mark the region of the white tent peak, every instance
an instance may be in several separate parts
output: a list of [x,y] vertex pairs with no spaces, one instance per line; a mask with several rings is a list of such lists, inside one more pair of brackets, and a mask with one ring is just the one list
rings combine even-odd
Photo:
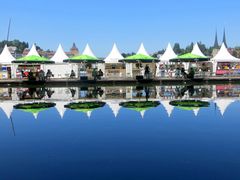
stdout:
[[198,43],[195,43],[193,47],[193,49],[191,53],[195,55],[196,55],[200,56],[205,57],[205,56],[200,49]]
[[121,108],[121,106],[120,106],[118,101],[114,100],[107,100],[106,102],[108,106],[109,106],[113,113],[116,118]]
[[117,47],[116,43],[114,43],[113,47],[110,53],[105,59],[105,61],[104,59],[105,63],[118,63],[118,59],[119,60],[123,59],[123,57],[120,52],[118,48]]
[[8,102],[4,101],[6,102],[2,102],[1,101],[0,106],[6,115],[9,120],[13,111],[13,106],[16,104],[12,102]]
[[65,107],[64,109],[64,104],[65,106],[66,102],[59,101],[61,102],[56,102],[56,106],[55,107],[57,110],[61,118],[63,119],[66,109]]
[[146,111],[144,110],[140,112],[142,119],[144,118],[145,114]]
[[58,48],[54,55],[51,59],[52,60],[56,62],[57,63],[61,63],[64,61],[62,60],[68,59],[68,57],[64,51],[62,46],[63,45],[59,44]]
[[3,50],[0,56],[0,63],[3,64],[11,64],[12,61],[16,60],[12,55],[9,50],[8,46],[6,45],[5,45]]
[[144,55],[149,56],[148,52],[146,50],[143,43],[142,42],[138,51],[137,54],[141,54]]
[[240,62],[240,59],[235,57],[230,54],[225,44],[223,42],[219,51],[216,55],[217,56],[213,57],[212,61],[221,62]]
[[169,60],[177,57],[176,53],[174,52],[172,48],[170,43],[168,43],[167,47],[164,53],[160,58],[161,61],[164,62],[169,62]]
[[38,119],[38,114],[40,113],[33,113],[34,118],[37,119]]
[[174,106],[173,106],[169,104],[171,102],[168,100],[164,100],[162,101],[161,102],[161,103],[165,109],[168,115],[168,117],[170,117],[174,109]]
[[87,44],[82,54],[85,55],[92,56],[90,57],[95,57],[96,59],[96,57],[92,51],[89,45],[90,44]]
[[88,118],[90,119],[91,117],[92,111],[89,111],[86,113]]
[[37,45],[33,44],[28,54],[26,55],[29,56],[40,56],[38,52],[37,51],[36,46]]
[[220,111],[222,116],[224,116],[224,114],[227,108],[234,102],[236,101],[232,99],[218,99],[216,100],[215,101],[215,102],[218,107]]
[[197,116],[199,113],[200,109],[194,109],[193,111],[195,116]]

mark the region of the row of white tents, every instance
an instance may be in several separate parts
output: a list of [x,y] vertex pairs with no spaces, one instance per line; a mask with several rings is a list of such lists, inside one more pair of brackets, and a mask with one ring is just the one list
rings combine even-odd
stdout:
[[[223,43],[219,51],[216,56],[211,59],[212,62],[240,62],[240,59],[235,57],[230,54],[224,43]],[[111,51],[107,57],[104,60],[105,63],[110,63],[114,64],[115,63],[119,63],[119,60],[123,59],[123,57],[120,52],[115,42]],[[170,44],[171,43],[169,43],[165,51],[165,52],[159,59],[161,63],[168,63],[170,59],[176,58],[178,56],[177,55],[173,50]],[[9,50],[6,44],[0,56],[0,64],[10,64],[13,62],[12,61],[16,60],[9,51]],[[50,60],[54,61],[56,63],[63,63],[63,59],[64,60],[69,58],[64,51],[62,45],[60,44],[57,49],[57,50],[54,55]],[[201,51],[197,43],[196,43],[193,48],[192,52],[191,53],[195,55],[203,56],[204,57],[205,56]],[[88,44],[87,44],[82,54],[84,55],[88,55],[94,57],[96,57]],[[33,45],[29,52],[27,56],[35,55],[36,56],[40,56],[36,49],[36,47],[33,43]],[[149,55],[149,54],[142,43],[137,53],[138,54],[142,54],[150,56]]]
[[[216,103],[216,104],[222,116],[224,116],[225,113],[229,106],[233,103],[238,101],[237,99],[231,98],[218,98],[214,100],[211,102]],[[11,116],[13,111],[13,106],[17,104],[17,102],[11,101],[3,101],[5,102],[0,102],[0,106],[1,108],[9,119],[10,119]],[[105,101],[108,106],[112,111],[115,117],[117,117],[119,113],[122,108],[122,107],[118,104],[124,100],[105,100]],[[66,108],[63,107],[70,102],[68,101],[56,101],[56,105],[55,107],[59,114],[61,118],[63,118],[66,111]],[[162,100],[160,101],[164,108],[169,118],[171,116],[175,108],[175,107],[169,104],[170,100]],[[199,107],[199,109],[195,109],[191,112],[193,112],[195,116],[198,116],[200,109]],[[146,111],[143,111],[139,112],[142,117],[143,118],[144,118]],[[90,118],[92,113],[91,111],[90,111],[85,114]],[[38,113],[32,115],[37,119],[38,115]]]

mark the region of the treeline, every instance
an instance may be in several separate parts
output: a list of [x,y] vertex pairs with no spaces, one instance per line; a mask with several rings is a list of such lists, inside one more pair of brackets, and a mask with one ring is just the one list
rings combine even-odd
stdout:
[[26,42],[18,40],[8,41],[4,41],[6,40],[0,42],[0,50],[1,52],[4,47],[6,43],[8,46],[9,48],[9,46],[13,46],[17,48],[16,51],[17,54],[22,54],[25,48],[29,48],[29,44]]

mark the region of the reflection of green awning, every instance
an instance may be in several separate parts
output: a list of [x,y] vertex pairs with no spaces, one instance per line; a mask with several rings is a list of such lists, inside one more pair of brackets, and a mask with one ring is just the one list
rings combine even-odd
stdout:
[[38,63],[42,64],[49,63],[54,63],[54,61],[52,61],[44,57],[33,55],[29,56],[26,56],[18,59],[12,62],[15,63]]
[[42,102],[38,103],[30,103],[22,104],[18,104],[13,107],[16,109],[21,110],[25,112],[28,112],[33,114],[37,114],[42,111],[47,110],[47,109],[55,106],[57,104],[53,103],[45,103]]
[[105,102],[100,102],[97,101],[93,102],[85,102],[71,103],[64,106],[66,108],[77,111],[78,112],[82,112],[87,113],[87,112],[95,110],[95,109],[103,107],[105,104]]
[[86,55],[77,55],[79,56],[75,56],[71,58],[64,60],[64,62],[68,62],[79,63],[83,62],[88,63],[95,63],[102,62],[102,60],[100,60],[97,58],[92,56]]
[[120,107],[121,106],[128,109],[134,110],[138,112],[140,112],[148,110],[155,107],[159,106],[161,104],[157,101],[127,101],[129,102],[124,102],[120,103]]
[[210,105],[210,103],[208,102],[197,100],[178,100],[174,101],[171,101],[169,104],[183,110],[192,110],[197,109],[203,107],[209,107]]
[[140,54],[135,54],[137,55],[133,55],[125,58],[125,59],[119,61],[123,62],[121,61],[128,62],[140,62],[138,61],[143,62],[156,62],[160,61],[155,58],[151,56]]
[[189,62],[204,61],[208,61],[209,59],[209,57],[196,55],[191,53],[185,53],[187,54],[180,55],[177,57],[170,60],[170,62]]

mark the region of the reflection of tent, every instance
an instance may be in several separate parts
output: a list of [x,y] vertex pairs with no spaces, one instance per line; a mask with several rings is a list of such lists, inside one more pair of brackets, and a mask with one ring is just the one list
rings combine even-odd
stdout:
[[160,105],[160,102],[158,101],[130,101],[126,102],[123,102],[119,104],[121,106],[125,108],[139,112],[140,112],[141,116],[144,117],[145,112],[150,109],[153,108],[154,108]]
[[210,105],[210,103],[208,102],[197,100],[178,100],[174,101],[171,101],[169,104],[178,108],[182,110],[184,110],[193,111],[195,115],[196,116],[197,116],[200,109],[200,108],[205,107],[209,107]]
[[44,57],[41,57],[37,51],[36,48],[35,44],[34,43],[31,49],[27,55],[27,56],[20,58],[12,62],[15,63],[30,63],[45,64],[54,63],[54,61],[52,61]]
[[75,111],[80,112],[86,113],[89,118],[90,118],[92,112],[93,110],[103,107],[107,103],[98,101],[94,101],[92,102],[83,102],[71,103],[64,106],[64,107]]
[[222,116],[223,116],[227,108],[234,102],[236,101],[232,99],[216,99],[215,102],[218,107],[220,111]]
[[174,109],[174,106],[173,106],[169,104],[170,102],[170,100],[162,100],[161,103],[167,112],[168,116],[170,117]]
[[9,120],[10,118],[10,117],[13,111],[13,106],[16,104],[10,101],[3,101],[5,102],[1,102],[0,105],[1,109],[3,110],[6,115]]
[[7,46],[8,45],[5,45],[3,50],[0,56],[0,64],[11,64],[11,62],[15,60],[15,59],[10,52]]
[[65,117],[64,116],[64,114],[66,110],[64,106],[65,106],[66,102],[62,101],[58,101],[57,103],[56,101],[56,106],[55,107],[57,110],[61,118]]
[[56,63],[61,63],[64,61],[62,60],[68,59],[68,57],[64,51],[61,44],[59,44],[58,48],[54,55],[54,56],[50,59]]
[[138,51],[135,55],[129,56],[119,61],[122,61],[130,63],[133,62],[131,63],[140,62],[156,62],[160,61],[155,58],[149,55],[145,49],[144,45],[142,44],[144,43],[142,43]]
[[39,113],[50,108],[55,106],[57,104],[53,103],[38,102],[36,103],[30,103],[22,104],[18,104],[14,106],[15,109],[22,110],[22,111],[32,113],[37,120],[37,118]]
[[123,59],[123,57],[119,51],[116,44],[114,43],[112,50],[108,56],[106,57],[104,61],[106,62],[104,63],[119,63],[118,61],[122,59]]
[[108,105],[113,112],[113,113],[116,118],[118,114],[121,108],[122,107],[118,104],[121,103],[117,100],[106,100],[107,105]]

